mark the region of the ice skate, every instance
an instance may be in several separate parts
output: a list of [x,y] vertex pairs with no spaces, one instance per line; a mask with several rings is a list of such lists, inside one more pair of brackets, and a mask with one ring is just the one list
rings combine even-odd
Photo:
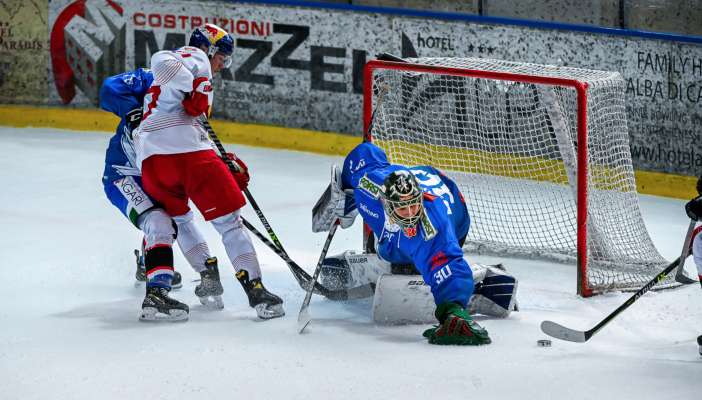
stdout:
[[184,321],[188,319],[189,315],[189,307],[185,304],[168,296],[170,290],[160,287],[148,287],[146,290],[146,295],[142,304],[142,312],[139,319],[142,321]]
[[259,318],[264,319],[270,319],[284,316],[283,301],[280,297],[268,291],[263,285],[259,277],[250,281],[247,270],[241,270],[236,275],[248,297],[250,306],[255,309]]
[[202,305],[211,309],[221,310],[224,306],[222,298],[223,291],[218,270],[217,261],[217,257],[210,257],[205,262],[205,270],[200,273],[201,279],[200,284],[196,286],[195,293],[198,297]]

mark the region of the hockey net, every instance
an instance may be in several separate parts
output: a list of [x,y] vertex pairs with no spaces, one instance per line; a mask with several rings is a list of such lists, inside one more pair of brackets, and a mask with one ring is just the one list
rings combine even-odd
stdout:
[[[629,146],[624,95],[624,82],[619,73],[483,59],[461,58],[418,58],[401,62],[371,61],[366,65],[364,111],[366,130],[380,91],[384,97],[375,115],[371,135],[373,141],[386,151],[391,162],[409,165],[432,165],[442,170],[457,182],[465,197],[471,218],[471,226],[465,249],[471,252],[549,259],[578,265],[577,292],[584,296],[611,290],[639,289],[669,263],[657,251],[647,231],[640,210]],[[663,287],[675,285],[671,279],[657,285]]]

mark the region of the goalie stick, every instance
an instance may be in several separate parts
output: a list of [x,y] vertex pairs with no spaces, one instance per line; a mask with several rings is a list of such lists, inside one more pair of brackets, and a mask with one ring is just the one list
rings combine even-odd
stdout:
[[[541,330],[546,334],[555,338],[567,341],[582,343],[587,341],[613,319],[631,305],[654,286],[661,281],[680,264],[684,264],[687,254],[686,249],[683,254],[671,263],[662,271],[629,298],[625,303],[621,305],[591,329],[584,331],[572,329],[548,320],[541,323]],[[684,248],[688,249],[696,222],[691,219],[684,242]]]
[[322,265],[329,247],[336,230],[340,223],[340,219],[336,219],[331,226],[321,253],[311,281],[308,285],[307,292],[301,307],[298,317],[298,333],[301,334],[310,322],[311,318],[309,311],[309,306],[314,288],[314,283],[316,283],[320,273]]
[[383,101],[384,96],[388,93],[389,89],[389,85],[387,83],[383,83],[379,85],[378,101],[377,99],[376,105],[371,114],[368,128],[366,132],[364,133],[363,142],[367,142],[371,141],[371,136],[370,136],[373,126],[377,110],[379,109]]

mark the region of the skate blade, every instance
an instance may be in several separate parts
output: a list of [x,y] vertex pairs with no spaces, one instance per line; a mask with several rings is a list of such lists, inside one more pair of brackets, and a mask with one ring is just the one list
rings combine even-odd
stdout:
[[188,320],[189,316],[188,312],[184,310],[172,310],[168,313],[163,313],[159,312],[156,308],[151,307],[143,308],[139,320],[143,322],[157,322],[162,321],[171,322],[184,321]]
[[199,300],[202,305],[209,309],[216,310],[222,310],[224,307],[223,301],[221,296],[216,295],[214,296],[207,296],[199,297]]
[[262,319],[271,319],[281,317],[285,315],[284,308],[283,310],[282,304],[270,305],[263,303],[257,305],[254,307],[256,311],[259,318]]

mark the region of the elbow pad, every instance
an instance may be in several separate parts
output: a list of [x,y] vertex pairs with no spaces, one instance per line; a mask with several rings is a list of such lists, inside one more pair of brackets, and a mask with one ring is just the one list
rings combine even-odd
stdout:
[[186,113],[192,116],[198,116],[202,114],[208,114],[210,103],[210,98],[212,91],[212,86],[210,81],[205,77],[198,77],[193,82],[193,91],[186,96],[182,103]]

